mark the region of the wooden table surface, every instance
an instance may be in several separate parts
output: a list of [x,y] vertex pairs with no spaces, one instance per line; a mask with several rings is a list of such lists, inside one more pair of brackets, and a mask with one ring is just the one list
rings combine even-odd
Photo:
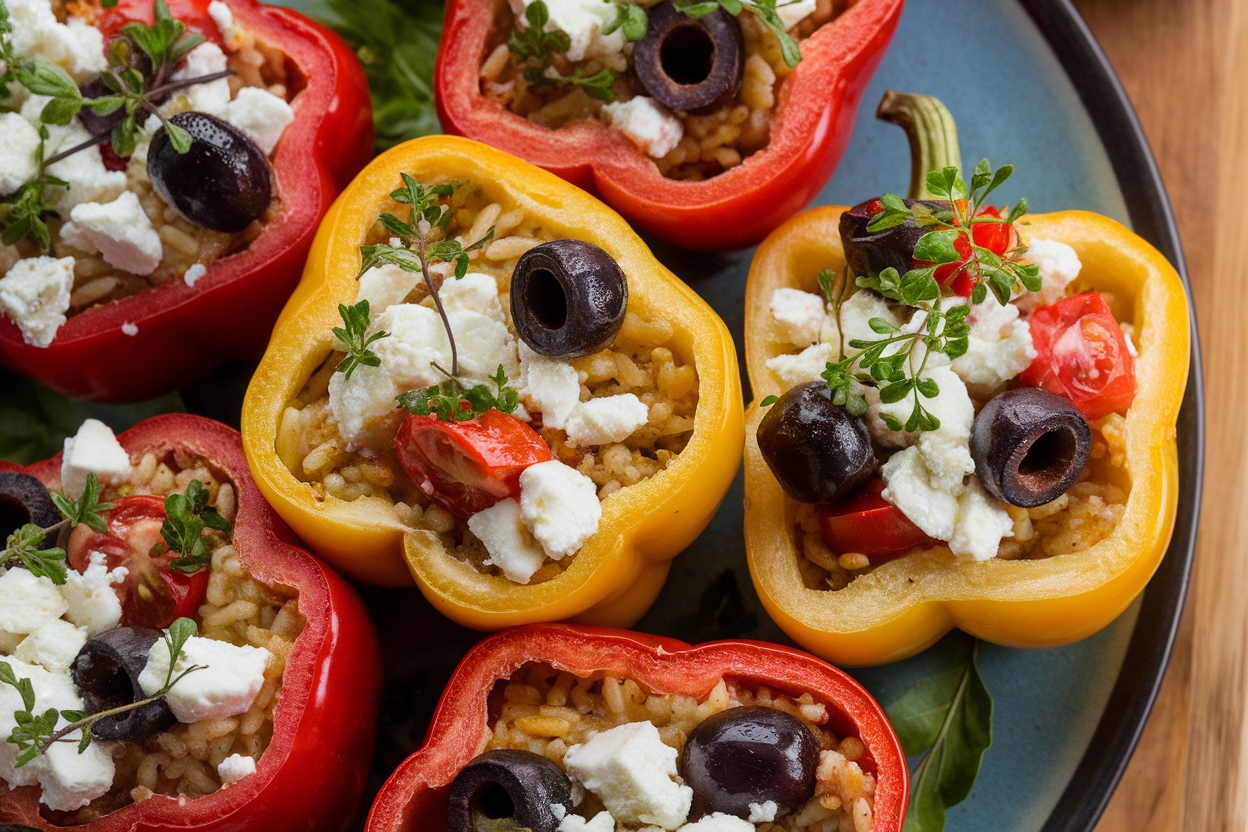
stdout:
[[1207,403],[1207,448],[1204,501],[1193,580],[1176,648],[1156,706],[1130,765],[1096,832],[1242,832],[1248,828],[1248,555],[1244,541],[1248,536],[1248,457],[1243,414],[1248,413],[1248,292],[1243,291],[1248,235],[1248,213],[1242,204],[1248,188],[1248,52],[1248,2],[1238,0],[1075,0],[1115,67],[1138,114],[1158,162],[1177,220],[1189,268],[1202,344]]

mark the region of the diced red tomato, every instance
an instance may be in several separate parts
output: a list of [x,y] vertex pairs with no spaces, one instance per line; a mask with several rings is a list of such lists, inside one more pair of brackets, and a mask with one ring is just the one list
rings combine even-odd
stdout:
[[129,571],[124,581],[114,587],[122,606],[121,625],[164,629],[178,617],[193,617],[205,598],[210,570],[204,569],[190,575],[171,569],[169,565],[179,555],[168,551],[159,531],[166,516],[163,499],[154,496],[136,495],[115,500],[107,522],[108,530],[104,533],[97,532],[80,523],[71,535],[67,550],[70,565],[81,573],[88,567],[91,553],[98,552],[105,556],[107,569],[124,567]]
[[939,541],[929,537],[920,529],[899,509],[881,496],[884,485],[883,479],[877,476],[868,481],[859,491],[834,503],[818,506],[816,512],[824,541],[837,553],[863,553],[875,564],[895,559],[916,548],[939,545]]
[[1125,412],[1133,401],[1137,387],[1134,372],[1134,362],[1128,350],[1123,331],[1099,292],[1087,292],[1065,298],[1054,305],[1037,309],[1030,318],[1030,329],[1037,356],[1019,378],[1023,384],[1039,387],[1067,398],[1090,420],[1096,420],[1115,412]]
[[552,459],[550,449],[533,429],[513,416],[491,409],[481,416],[462,422],[442,421],[431,415],[407,415],[396,436],[395,451],[406,472],[430,500],[463,520],[508,497],[517,497],[520,491],[519,478],[524,469],[533,464]]
[[[970,298],[975,286],[974,276],[964,268],[972,255],[972,238],[975,245],[988,250],[1001,257],[1013,246],[1015,235],[1013,227],[1005,223],[972,223],[970,240],[962,233],[955,240],[954,247],[961,259],[957,262],[943,264],[935,270],[934,277],[941,286],[948,286],[955,294]],[[1000,210],[990,205],[975,216],[1001,219]],[[914,266],[919,267],[932,265],[927,261],[914,260]]]

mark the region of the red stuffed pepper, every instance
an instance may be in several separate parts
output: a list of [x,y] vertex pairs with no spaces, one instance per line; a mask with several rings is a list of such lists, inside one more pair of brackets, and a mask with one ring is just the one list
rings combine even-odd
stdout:
[[[444,130],[492,145],[544,168],[603,199],[640,230],[685,248],[710,251],[752,245],[811,201],[828,181],[847,145],[859,100],[894,32],[901,10],[902,0],[862,0],[856,3],[809,3],[810,17],[791,24],[787,14],[807,3],[780,4],[777,24],[799,39],[784,60],[776,37],[749,10],[733,17],[720,10],[695,21],[661,3],[642,12],[627,2],[603,5],[604,20],[581,32],[587,13],[563,15],[558,0],[546,0],[537,14],[535,0],[514,0],[512,7],[527,6],[522,17],[493,0],[449,0],[435,71],[436,100]],[[605,35],[617,7],[634,22]],[[535,25],[548,17],[545,39],[534,39]],[[619,47],[644,31],[631,53]],[[685,100],[685,93],[696,89],[700,98]],[[558,43],[561,22],[569,37]],[[715,86],[724,62],[723,87]]]
[[[0,287],[0,362],[67,395],[101,401],[135,401],[162,394],[210,375],[228,360],[252,360],[262,352],[277,314],[294,287],[321,216],[372,154],[371,102],[364,73],[348,46],[329,30],[291,10],[244,0],[173,0],[171,16],[207,38],[161,78],[208,77],[227,60],[234,77],[177,90],[160,106],[173,120],[210,112],[262,144],[263,190],[272,196],[252,219],[229,216],[225,225],[206,226],[146,179],[152,160],[142,140],[137,156],[120,157],[109,141],[47,167],[45,174],[69,181],[69,189],[43,188],[54,212],[46,216],[52,239],[50,249],[30,235],[0,249],[0,278],[26,263],[27,284]],[[69,4],[71,23],[111,44],[128,21],[153,22],[151,0],[124,0],[109,10],[85,0]],[[43,150],[51,157],[57,140],[70,147],[82,135],[97,135],[113,128],[99,116],[88,122],[89,105],[68,126],[45,125],[52,133]],[[115,59],[79,55],[69,60],[49,56],[68,68],[85,96],[101,95],[98,70]],[[38,128],[42,101],[36,97],[21,112],[0,115],[25,133]],[[187,184],[188,200],[212,187]],[[201,200],[212,211],[225,211],[215,197]],[[153,151],[164,134],[162,127],[151,140]],[[147,225],[138,237],[130,221]],[[59,26],[48,10],[47,27]],[[25,314],[36,322],[18,324]]]
[[852,678],[811,655],[762,642],[722,641],[692,647],[671,639],[616,630],[555,624],[523,626],[485,639],[469,652],[452,677],[434,715],[423,748],[401,764],[380,791],[370,812],[366,832],[439,832],[521,827],[543,832],[560,828],[615,829],[614,822],[696,830],[705,818],[716,817],[703,828],[766,828],[772,821],[803,830],[843,816],[855,830],[899,831],[908,801],[908,770],[899,742],[879,706]]
[[[91,662],[81,665],[84,654],[105,666],[131,649],[113,637],[139,637],[144,628],[129,626],[138,610],[142,623],[165,629],[174,615],[193,615],[201,637],[188,640],[182,657],[210,666],[178,679],[163,700],[179,721],[169,718],[148,738],[109,742],[103,718],[94,723],[90,752],[99,751],[117,771],[108,793],[74,806],[91,761],[74,743],[50,746],[26,765],[46,773],[59,751],[61,769],[81,773],[79,780],[49,786],[40,772],[38,785],[14,766],[13,741],[0,742],[0,767],[13,782],[0,782],[0,820],[44,831],[71,825],[92,832],[207,832],[211,830],[343,830],[351,820],[362,795],[373,743],[381,679],[377,637],[360,599],[344,581],[301,548],[287,526],[267,506],[249,474],[238,433],[219,423],[186,414],[151,418],[113,440],[106,427],[96,426],[105,439],[82,430],[66,453],[24,469],[0,462],[0,489],[9,508],[33,475],[55,495],[77,496],[83,458],[102,473],[85,487],[98,482],[103,522],[93,529],[82,521],[58,541],[68,550],[69,570],[60,583],[14,564],[10,537],[0,575],[0,595],[16,580],[64,594],[120,564],[129,568],[108,573],[120,602],[121,626],[98,622],[101,607],[70,607],[54,626],[91,633],[69,670],[90,713]],[[211,532],[209,577],[197,586],[148,545],[161,521],[180,515],[169,501],[184,493],[198,516],[194,493],[200,491],[231,530],[225,539]],[[191,642],[211,643],[233,655],[272,652],[262,685],[244,714],[228,718],[209,715],[188,725],[179,707],[210,708],[231,695],[229,672],[177,700],[179,688],[215,671],[212,660],[191,653]],[[39,709],[60,706],[53,681],[54,652],[35,643],[52,630],[44,624],[26,636],[18,632],[19,646],[0,645],[0,660],[35,681]],[[163,577],[182,588],[169,592],[177,605],[157,614]],[[110,440],[128,471],[109,470]],[[32,507],[31,518],[39,526],[52,526]],[[163,643],[151,643],[149,667]],[[85,572],[80,561],[84,545],[90,554]],[[0,678],[0,697],[14,695]],[[24,615],[11,604],[4,614]],[[222,684],[217,699],[207,689]],[[37,598],[36,586],[23,597]]]

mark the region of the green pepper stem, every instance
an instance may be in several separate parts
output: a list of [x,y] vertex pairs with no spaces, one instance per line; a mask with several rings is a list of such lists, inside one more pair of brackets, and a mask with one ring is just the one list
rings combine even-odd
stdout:
[[961,171],[961,161],[956,122],[942,102],[931,96],[901,93],[887,89],[876,112],[877,118],[896,124],[905,130],[910,144],[912,166],[908,198],[917,200],[935,198],[926,185],[927,173],[954,165]]

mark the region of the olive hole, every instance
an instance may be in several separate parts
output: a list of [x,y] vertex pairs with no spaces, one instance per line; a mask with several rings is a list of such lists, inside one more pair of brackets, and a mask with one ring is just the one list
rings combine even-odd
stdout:
[[9,533],[32,521],[31,511],[19,500],[7,495],[0,495],[0,530]]
[[99,710],[106,710],[132,704],[135,700],[134,687],[124,666],[104,659],[97,655],[91,658],[91,673],[89,680],[92,692],[100,705]]
[[1018,466],[1018,478],[1025,487],[1034,492],[1041,492],[1055,485],[1063,480],[1077,451],[1075,437],[1070,430],[1059,429],[1043,433],[1031,444]]
[[538,324],[549,330],[559,330],[566,324],[568,313],[567,297],[562,285],[551,271],[543,269],[535,269],[529,273],[526,284],[524,300],[526,306]]
[[701,83],[709,77],[714,64],[715,46],[714,42],[704,27],[692,21],[686,24],[672,28],[663,40],[660,49],[660,63],[665,74],[676,84],[693,85]]
[[508,793],[499,783],[488,782],[483,784],[473,793],[470,803],[470,814],[475,817],[484,818],[490,820],[499,820],[513,817],[515,813],[515,807],[511,797]]

